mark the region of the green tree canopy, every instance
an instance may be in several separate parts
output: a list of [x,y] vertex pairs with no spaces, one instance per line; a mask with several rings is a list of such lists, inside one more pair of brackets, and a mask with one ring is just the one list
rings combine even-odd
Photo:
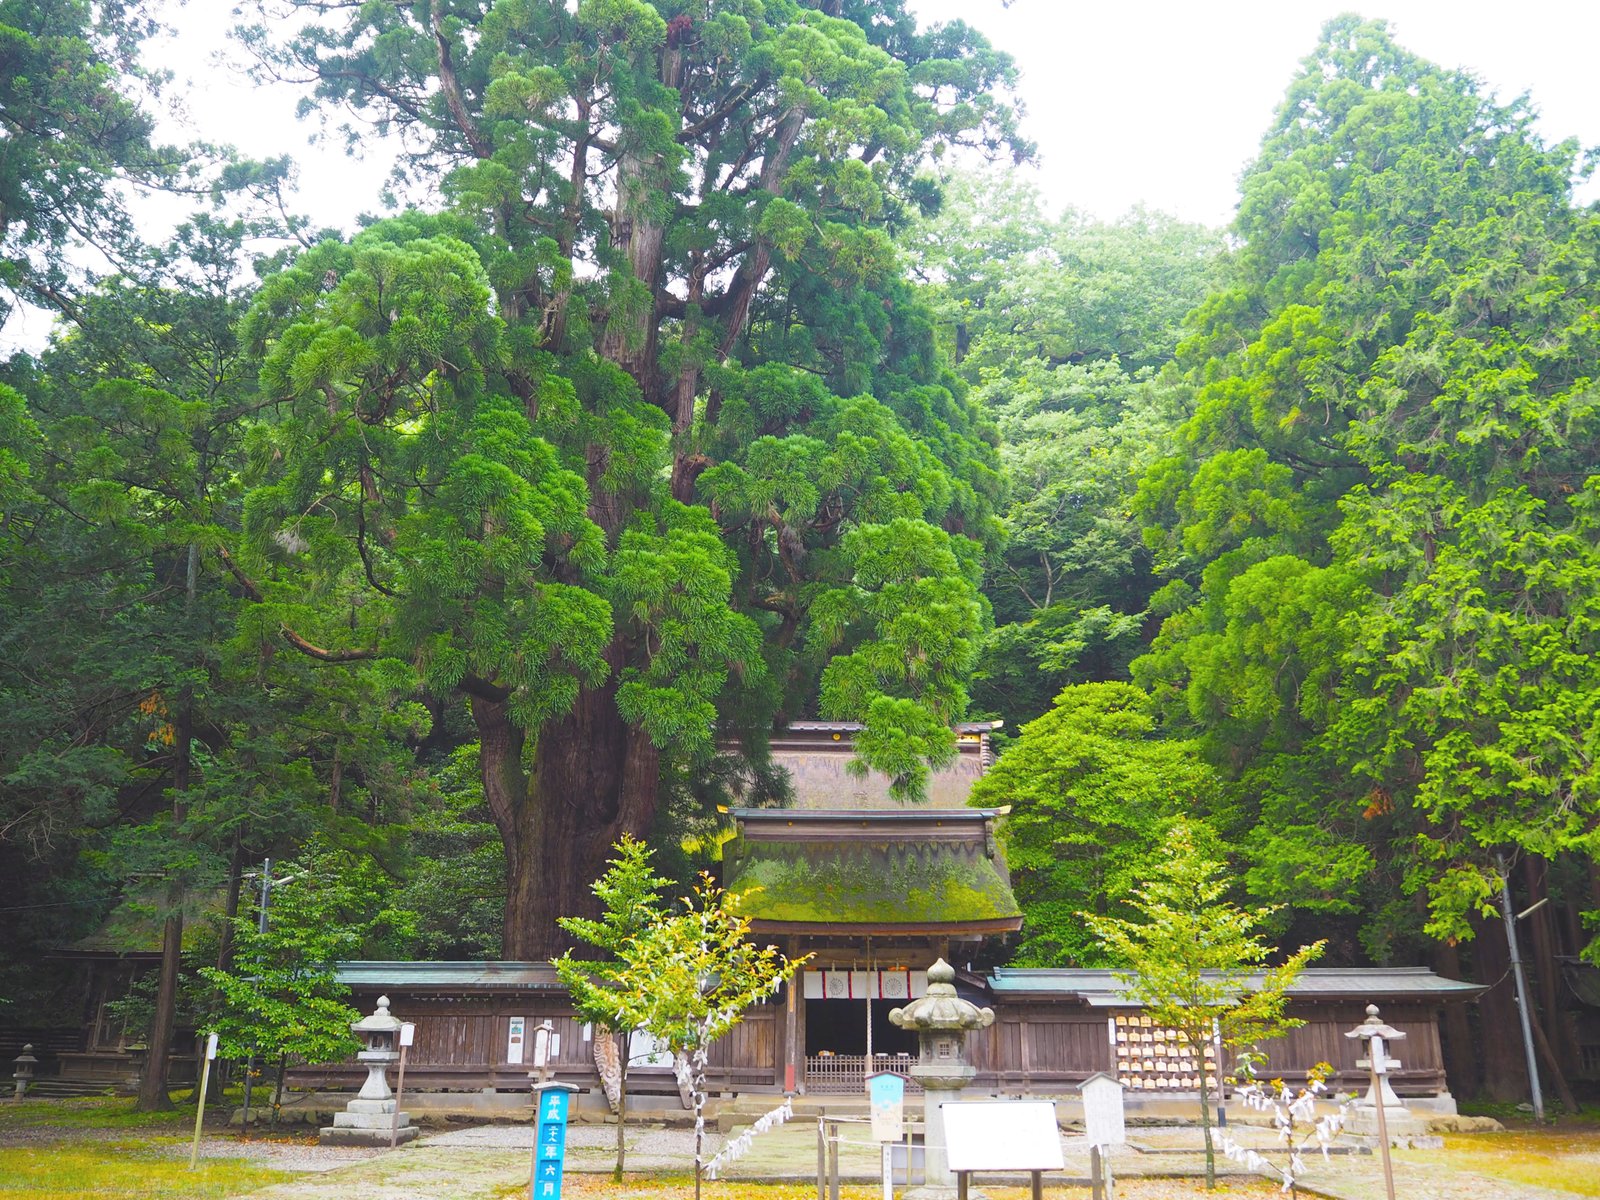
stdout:
[[931,322],[901,279],[890,233],[929,192],[919,166],[952,143],[1013,146],[1009,62],[960,23],[919,33],[899,0],[816,4],[588,3],[571,8],[511,2],[352,7],[309,0],[289,6],[310,23],[285,37],[265,22],[246,33],[266,69],[312,74],[318,102],[342,104],[411,139],[406,171],[441,181],[448,213],[405,216],[310,250],[263,286],[245,334],[281,420],[260,432],[238,577],[258,604],[257,632],[329,663],[381,659],[388,677],[466,700],[479,734],[485,798],[507,849],[506,954],[535,958],[558,949],[557,917],[590,910],[589,886],[619,835],[649,830],[666,780],[711,762],[719,738],[740,738],[757,765],[772,720],[815,713],[867,722],[859,753],[913,796],[928,766],[949,760],[975,644],[988,617],[977,592],[981,546],[993,542],[999,475],[991,430],[938,367]]
[[1450,940],[1472,935],[1468,915],[1487,908],[1497,849],[1592,856],[1593,794],[1589,744],[1595,420],[1593,304],[1598,218],[1571,203],[1577,147],[1540,141],[1526,100],[1495,103],[1472,77],[1434,67],[1397,46],[1384,25],[1342,17],[1329,24],[1244,178],[1229,283],[1202,307],[1184,353],[1199,393],[1173,453],[1147,470],[1137,499],[1149,546],[1170,581],[1155,601],[1166,621],[1134,677],[1198,728],[1209,755],[1239,775],[1260,803],[1251,884],[1276,899],[1370,913],[1361,936],[1383,958],[1425,929]]
[[1012,808],[999,830],[1025,923],[1015,962],[1033,966],[1105,966],[1102,943],[1082,921],[1084,910],[1104,916],[1125,911],[1121,902],[1167,853],[1171,824],[1192,815],[1220,815],[1222,787],[1214,771],[1200,758],[1195,743],[1161,736],[1148,697],[1128,683],[1074,685],[1062,691],[1051,711],[1022,728],[1021,737],[973,787],[971,804]]

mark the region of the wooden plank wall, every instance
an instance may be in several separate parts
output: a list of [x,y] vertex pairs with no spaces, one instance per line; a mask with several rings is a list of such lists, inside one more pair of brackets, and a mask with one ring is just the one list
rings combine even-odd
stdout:
[[[525,1090],[532,1061],[534,1027],[549,1018],[560,1040],[554,1066],[558,1077],[594,1081],[593,1047],[566,1000],[543,996],[409,997],[396,993],[391,1010],[397,1018],[417,1024],[415,1041],[407,1061],[407,1087],[447,1090]],[[771,1087],[777,1080],[777,1005],[764,1004],[753,1008],[728,1036],[713,1044],[708,1059],[708,1080],[719,1089]],[[301,1066],[290,1071],[291,1086],[302,1088],[341,1088],[360,1085],[366,1069],[351,1062]],[[644,1092],[676,1092],[676,1081],[670,1068],[633,1068],[629,1086]],[[511,1018],[526,1018],[524,1061],[519,1065],[506,1061]],[[353,1003],[369,1012],[376,998],[358,994]]]
[[[417,1041],[408,1061],[408,1086],[449,1090],[526,1090],[532,1054],[532,1029],[541,1019],[551,1019],[562,1041],[555,1065],[558,1076],[584,1085],[595,1080],[591,1047],[565,999],[535,994],[478,995],[455,998],[396,995],[392,1010],[398,1018],[417,1022]],[[969,1045],[977,1086],[998,1091],[1068,1091],[1096,1071],[1112,1069],[1105,1021],[1111,1010],[1086,1008],[1076,1001],[997,1003],[995,1024],[972,1035]],[[1354,1064],[1365,1050],[1341,1035],[1364,1018],[1364,1005],[1347,1001],[1296,1004],[1291,1011],[1307,1024],[1266,1045],[1268,1075],[1297,1083],[1311,1066],[1327,1060],[1338,1068],[1337,1088],[1364,1089],[1367,1075]],[[742,1023],[710,1049],[708,1079],[716,1090],[781,1090],[784,1007],[773,1002],[751,1008]],[[1435,1008],[1425,1003],[1393,1003],[1384,1006],[1383,1017],[1409,1036],[1393,1050],[1405,1065],[1390,1081],[1401,1094],[1434,1095],[1446,1087]],[[365,1070],[351,1063],[296,1068],[290,1076],[294,1087],[358,1087]],[[675,1093],[677,1087],[670,1068],[634,1068],[630,1086],[641,1092]],[[529,1041],[523,1065],[505,1062],[509,1022],[513,1016],[527,1017]],[[357,996],[357,1006],[369,1012],[375,997]]]

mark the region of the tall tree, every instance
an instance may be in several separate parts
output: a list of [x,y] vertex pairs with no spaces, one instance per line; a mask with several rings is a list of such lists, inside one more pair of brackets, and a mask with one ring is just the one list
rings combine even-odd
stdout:
[[221,889],[236,908],[244,862],[260,853],[282,853],[316,828],[349,828],[364,799],[405,792],[402,773],[391,772],[393,747],[422,717],[413,705],[389,708],[387,695],[289,656],[268,662],[234,639],[240,597],[211,552],[238,528],[247,431],[262,410],[234,333],[246,294],[236,275],[251,225],[202,216],[180,227],[171,244],[140,259],[141,276],[120,276],[79,298],[81,322],[64,330],[26,381],[37,438],[32,501],[8,512],[6,660],[0,671],[0,692],[13,716],[12,736],[0,760],[0,803],[10,844],[59,879],[91,860],[109,890],[156,911],[162,925],[163,956],[141,1104],[163,1106],[186,918]]
[[[1592,779],[1596,411],[1590,372],[1600,217],[1572,204],[1577,147],[1540,141],[1527,100],[1495,103],[1470,76],[1438,69],[1399,48],[1383,25],[1347,17],[1329,23],[1243,181],[1231,283],[1203,306],[1187,351],[1199,394],[1173,454],[1146,472],[1138,503],[1158,565],[1171,577],[1156,602],[1169,615],[1134,676],[1198,728],[1209,753],[1259,799],[1251,882],[1270,897],[1359,914],[1366,952],[1385,962],[1472,938],[1493,906],[1499,853],[1571,858],[1592,875],[1597,804]],[[1489,952],[1480,955],[1485,980],[1501,971]]]
[[959,23],[920,33],[900,0],[859,3],[467,3],[351,6],[308,0],[290,6],[312,23],[281,41],[265,24],[246,32],[267,71],[313,77],[320,100],[343,104],[410,139],[409,171],[442,179],[449,215],[407,218],[310,252],[263,291],[251,329],[266,393],[293,408],[271,439],[269,485],[251,500],[253,557],[240,573],[269,606],[263,620],[326,661],[376,656],[468,701],[478,731],[485,796],[507,850],[506,954],[537,958],[561,948],[556,917],[592,911],[588,887],[622,833],[645,834],[658,807],[662,778],[713,755],[719,725],[758,754],[770,719],[812,710],[867,722],[861,756],[914,795],[930,762],[946,761],[983,612],[976,587],[999,481],[989,433],[938,372],[930,324],[900,281],[888,230],[927,189],[914,174],[927,155],[950,143],[1012,144],[1009,63]]
[[1121,679],[1146,640],[1146,609],[1155,584],[1131,501],[1137,477],[1164,451],[1175,427],[1192,413],[1193,388],[1172,368],[1185,314],[1199,303],[1218,277],[1221,235],[1138,209],[1108,224],[1070,212],[1052,218],[1035,192],[1005,173],[956,174],[939,213],[914,222],[902,238],[957,370],[974,385],[973,398],[997,421],[1010,498],[1002,517],[1005,540],[985,583],[997,625],[984,646],[973,686],[975,703],[1019,726],[1045,713],[1061,687],[1083,681]]

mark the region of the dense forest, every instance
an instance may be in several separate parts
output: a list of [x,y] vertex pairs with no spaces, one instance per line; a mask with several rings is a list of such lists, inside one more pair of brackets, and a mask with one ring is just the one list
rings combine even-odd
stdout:
[[[1551,1064],[1578,1057],[1559,1009],[1560,959],[1589,952],[1600,887],[1599,214],[1574,202],[1581,148],[1540,140],[1529,107],[1407,53],[1380,23],[1340,17],[1310,52],[1243,175],[1233,226],[1213,231],[1140,210],[1108,223],[1054,210],[1006,167],[1028,161],[1011,62],[962,22],[920,29],[902,0],[626,0],[248,4],[239,34],[267,86],[301,87],[308,113],[359,118],[404,145],[399,182],[432,199],[343,236],[294,211],[291,166],[152,140],[159,81],[136,65],[153,24],[139,2],[0,0],[0,294],[59,315],[49,347],[0,363],[0,866],[6,880],[0,1019],[38,1022],[58,981],[40,960],[107,922],[163,945],[164,969],[139,1013],[159,1049],[179,1006],[212,1004],[198,971],[230,961],[220,916],[251,907],[249,874],[265,857],[305,863],[367,955],[550,958],[621,835],[645,836],[680,877],[714,857],[723,805],[785,802],[766,736],[797,718],[861,721],[858,757],[910,805],[955,753],[954,721],[1001,717],[1008,737],[974,802],[1012,807],[1002,836],[1028,924],[1009,952],[1018,963],[1104,965],[1080,913],[1119,914],[1177,818],[1192,818],[1233,866],[1239,902],[1277,905],[1285,945],[1327,938],[1329,964],[1413,964],[1496,984],[1507,970],[1500,890],[1545,906],[1524,921]],[[187,197],[194,214],[150,245],[128,205],[142,189]],[[1491,1039],[1461,1091],[1520,1092],[1521,1056]],[[1515,1020],[1508,987],[1480,1001],[1484,1023]],[[1458,1006],[1445,1030],[1459,1051],[1471,1038]]]

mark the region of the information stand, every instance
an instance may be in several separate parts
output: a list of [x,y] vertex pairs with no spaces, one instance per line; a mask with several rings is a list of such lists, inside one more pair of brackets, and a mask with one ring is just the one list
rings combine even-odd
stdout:
[[868,1079],[867,1084],[871,1107],[871,1127],[874,1140],[881,1144],[883,1200],[893,1200],[892,1144],[900,1141],[904,1136],[904,1079],[891,1073],[881,1073]]
[[958,1200],[967,1200],[971,1173],[979,1171],[996,1173],[1025,1172],[1031,1176],[1033,1200],[1042,1200],[1042,1173],[1047,1170],[1062,1170],[1065,1164],[1054,1102],[1042,1101],[950,1102],[942,1106],[949,1168],[956,1175]]

